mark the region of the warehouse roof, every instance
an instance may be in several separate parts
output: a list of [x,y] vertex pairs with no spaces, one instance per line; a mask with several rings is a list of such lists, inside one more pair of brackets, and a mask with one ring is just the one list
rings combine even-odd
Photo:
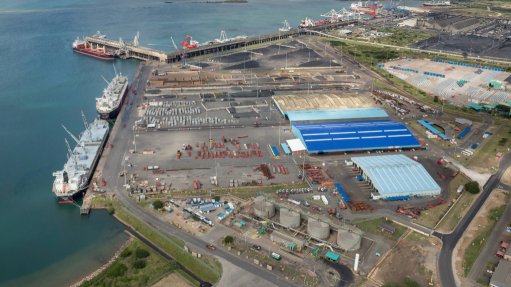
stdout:
[[403,124],[387,120],[379,121],[330,122],[292,124],[293,133],[302,140],[309,153],[352,151],[386,149],[411,148],[420,147],[420,144],[407,127]]
[[511,287],[511,262],[504,260],[501,259],[495,271],[492,276],[490,283],[492,286],[505,287]]
[[387,118],[388,114],[384,110],[380,108],[344,108],[340,109],[335,109],[313,110],[291,111],[287,111],[286,115],[288,119],[292,122],[299,121],[315,121],[328,120],[351,119],[358,119],[381,118]]
[[273,99],[279,111],[291,121],[316,121],[327,120],[350,119],[377,118],[385,118],[389,116],[383,109],[375,107],[369,98],[356,95],[315,94],[311,95],[284,95],[274,96]]
[[441,190],[439,186],[422,165],[404,155],[387,155],[383,156],[352,157],[352,161],[363,170],[364,174],[383,197],[406,195],[428,195],[439,194]]

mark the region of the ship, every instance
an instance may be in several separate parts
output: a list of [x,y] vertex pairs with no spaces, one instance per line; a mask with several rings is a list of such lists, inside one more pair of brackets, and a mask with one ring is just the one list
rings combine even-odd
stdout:
[[450,6],[451,4],[451,2],[450,1],[438,0],[431,0],[433,1],[425,2],[422,4],[425,6]]
[[279,31],[282,32],[287,32],[291,30],[291,27],[287,21],[288,20],[284,20],[282,27],[279,28]]
[[317,27],[330,24],[330,21],[326,20],[321,20],[315,21],[309,18],[306,18],[300,21],[299,28],[306,28]]
[[101,119],[108,120],[115,119],[119,113],[123,102],[126,96],[128,89],[128,77],[116,73],[115,77],[109,82],[104,79],[107,83],[107,87],[103,91],[102,97],[96,98],[96,110],[99,115]]
[[76,143],[75,149],[71,149],[69,142],[65,138],[65,142],[68,153],[68,158],[62,170],[57,171],[53,173],[54,179],[52,190],[59,203],[71,203],[85,191],[88,187],[95,169],[108,137],[109,131],[109,125],[107,121],[97,118],[89,125],[82,111],[82,118],[84,123],[85,129],[78,137],[74,136],[64,125],[63,128]]
[[[108,61],[114,61],[117,57],[117,53],[108,52],[105,48],[93,47],[92,44],[88,43],[84,40],[77,37],[77,39],[73,42],[72,47],[73,51],[80,54],[92,57],[98,59]],[[106,36],[102,35],[99,31],[93,36],[103,38]]]
[[376,1],[375,2],[371,1],[366,1],[364,2],[360,1],[358,2],[353,2],[350,7],[353,12],[359,13],[376,16],[379,14],[383,6],[384,5]]

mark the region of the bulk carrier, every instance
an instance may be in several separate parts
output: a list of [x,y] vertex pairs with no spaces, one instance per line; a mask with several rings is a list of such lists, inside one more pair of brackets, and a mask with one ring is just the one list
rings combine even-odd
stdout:
[[107,86],[104,90],[102,95],[100,98],[96,98],[96,109],[101,119],[109,120],[110,119],[115,119],[119,113],[121,107],[128,90],[128,77],[116,73],[115,77],[109,82],[105,80],[107,82]]
[[[108,52],[105,48],[93,47],[92,44],[88,43],[84,40],[81,40],[79,37],[73,42],[72,47],[73,51],[80,54],[92,57],[98,59],[108,61],[114,61],[118,56],[116,53]],[[100,38],[105,38],[106,36],[101,34],[99,31],[93,36]]]
[[91,124],[88,124],[85,117],[82,112],[85,129],[78,137],[74,136],[64,125],[63,128],[76,143],[76,145],[72,151],[67,138],[65,141],[68,153],[68,159],[62,170],[54,172],[53,175],[55,177],[52,190],[56,197],[59,203],[70,203],[74,201],[74,198],[82,194],[88,187],[96,166],[108,137],[109,129],[109,125],[107,121],[99,119],[95,119]]

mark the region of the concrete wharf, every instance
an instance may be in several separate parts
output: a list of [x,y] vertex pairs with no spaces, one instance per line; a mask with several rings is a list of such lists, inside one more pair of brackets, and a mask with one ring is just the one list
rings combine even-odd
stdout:
[[110,39],[100,36],[86,36],[85,41],[94,48],[106,49],[108,51],[120,51],[123,58],[133,58],[145,61],[157,61],[167,63],[173,63],[181,61],[184,58],[189,58],[222,52],[278,41],[304,35],[311,35],[311,31],[323,31],[356,23],[357,19],[350,21],[342,21],[316,27],[312,27],[307,29],[301,29],[295,28],[284,32],[282,31],[239,39],[221,43],[215,43],[204,45],[191,49],[180,49],[179,51],[169,52],[157,50],[115,40]]

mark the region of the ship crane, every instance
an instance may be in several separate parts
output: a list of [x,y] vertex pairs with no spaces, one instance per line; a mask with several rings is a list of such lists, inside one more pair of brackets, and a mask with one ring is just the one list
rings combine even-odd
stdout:
[[68,141],[64,137],[64,139],[68,153],[68,158],[72,158],[74,164],[76,165],[77,163],[75,154],[73,153]]
[[184,60],[185,66],[186,64],[186,54],[181,52],[180,51],[174,40],[172,36],[171,35],[171,40],[172,44],[174,47],[176,51],[176,52],[180,54],[180,58]]
[[84,114],[82,110],[81,113],[82,118],[85,128],[86,132],[88,133],[89,139],[92,143],[93,140],[92,137],[92,133],[88,123]]
[[134,37],[132,44],[134,47],[138,47],[139,45],[139,32],[137,32],[137,33]]
[[287,21],[288,20],[284,20],[282,23],[283,25],[280,29],[279,27],[279,31],[284,32],[290,31],[291,29],[291,27]]
[[63,129],[67,132],[74,141],[83,148],[84,151],[86,151],[85,149],[85,145],[84,143],[79,141],[79,139],[74,136],[64,125],[62,125]]

